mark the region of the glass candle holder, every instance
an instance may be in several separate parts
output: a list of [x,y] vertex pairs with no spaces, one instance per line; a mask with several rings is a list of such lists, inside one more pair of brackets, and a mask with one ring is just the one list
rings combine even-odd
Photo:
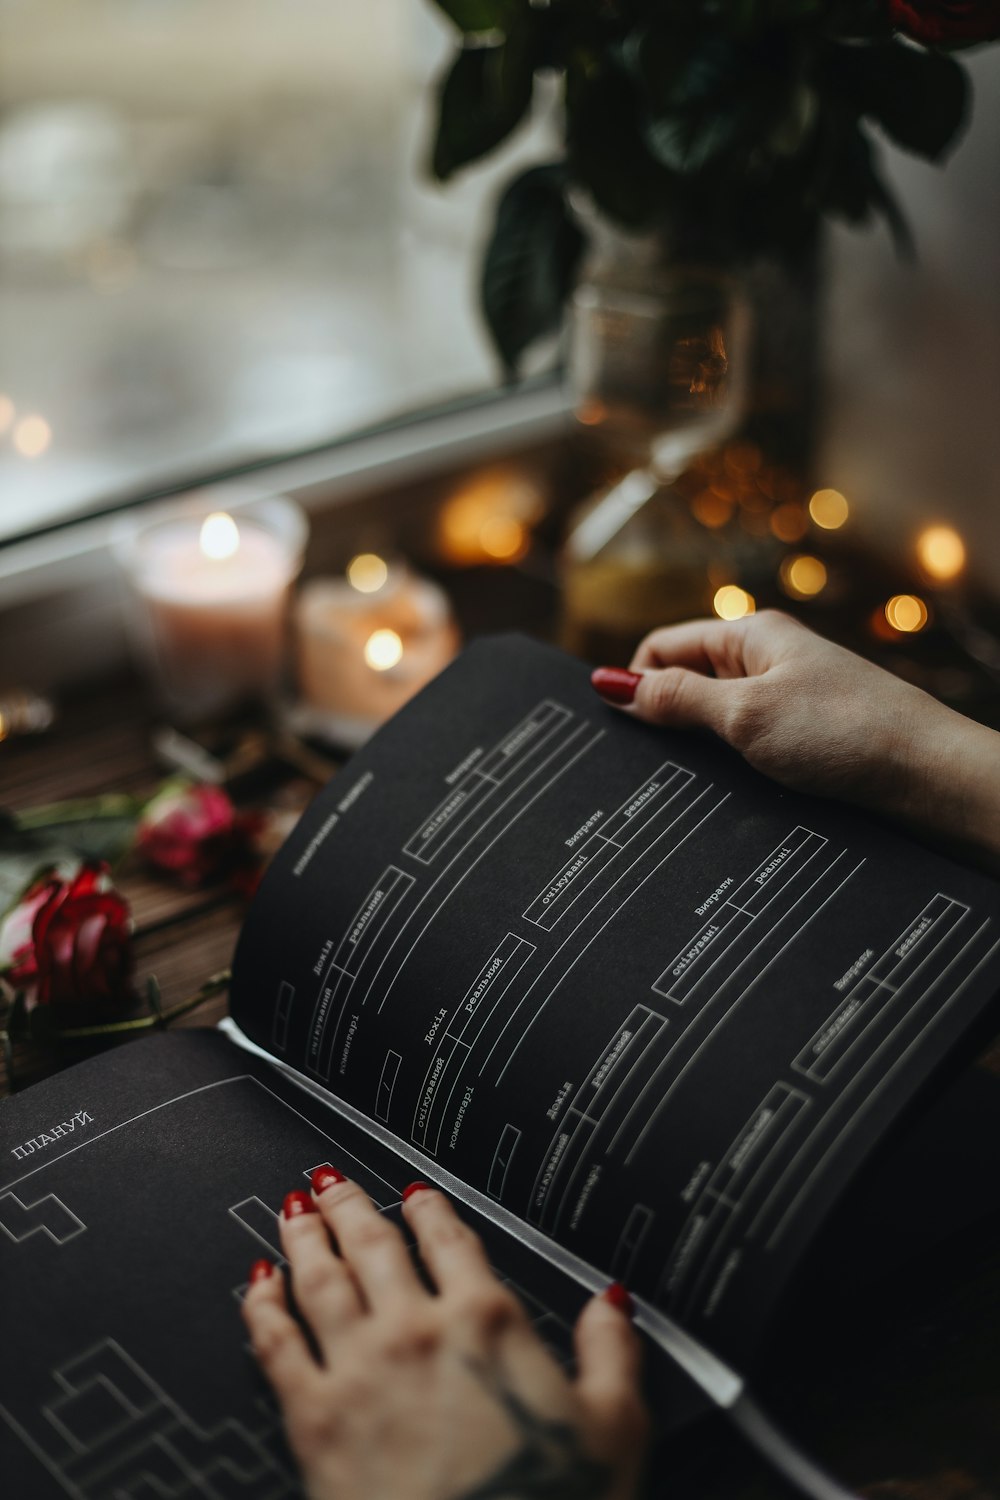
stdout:
[[224,714],[244,701],[269,700],[278,690],[285,659],[290,588],[301,567],[309,527],[301,508],[286,496],[242,497],[227,489],[224,497],[208,489],[124,523],[117,538],[117,551],[128,585],[133,640],[162,706],[180,721],[188,722]]
[[356,749],[372,732],[450,662],[458,649],[459,637],[447,596],[434,582],[413,573],[401,563],[388,563],[373,554],[363,554],[353,560],[343,576],[310,580],[300,592],[295,605],[296,662],[300,698],[291,714],[293,726],[301,732],[317,734],[339,746]]

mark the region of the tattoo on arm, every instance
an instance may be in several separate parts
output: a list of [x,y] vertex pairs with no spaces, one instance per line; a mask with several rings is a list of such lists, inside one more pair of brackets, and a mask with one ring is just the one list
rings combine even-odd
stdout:
[[518,1396],[476,1362],[469,1361],[470,1367],[503,1407],[520,1439],[516,1451],[480,1482],[456,1495],[455,1500],[605,1500],[610,1486],[612,1470],[587,1456],[581,1449],[578,1433],[571,1424],[539,1416]]

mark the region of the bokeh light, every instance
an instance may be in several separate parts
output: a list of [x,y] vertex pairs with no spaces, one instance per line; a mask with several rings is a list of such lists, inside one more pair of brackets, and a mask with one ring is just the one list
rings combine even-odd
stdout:
[[966,559],[966,549],[961,536],[951,527],[944,525],[934,525],[923,530],[917,538],[916,549],[918,561],[926,574],[934,580],[944,582],[952,580],[962,572]]
[[718,529],[729,521],[733,512],[733,505],[730,501],[716,493],[714,489],[706,489],[697,495],[691,503],[692,514],[699,523],[710,529]]
[[200,533],[200,548],[204,555],[214,560],[223,560],[234,555],[239,546],[240,538],[238,527],[230,515],[221,512],[209,514],[203,522]]
[[795,503],[785,503],[777,507],[770,516],[770,530],[778,540],[788,543],[800,542],[807,530],[806,514],[802,506]]
[[386,628],[382,628],[374,632],[368,639],[364,648],[365,662],[376,671],[386,671],[397,665],[403,654],[403,641],[396,631]]
[[820,559],[807,554],[796,554],[785,558],[780,567],[779,576],[782,587],[793,598],[802,599],[816,597],[825,587],[828,580],[827,568]]
[[576,420],[586,426],[598,426],[607,418],[607,409],[604,403],[597,398],[588,398],[579,404],[576,410]]
[[52,436],[51,427],[44,417],[36,414],[29,414],[17,421],[13,430],[13,444],[18,453],[25,457],[33,458],[39,456],[48,449]]
[[523,557],[528,549],[528,533],[526,527],[511,515],[496,515],[486,519],[480,528],[479,541],[483,550],[489,557],[500,561],[511,562]]
[[13,401],[6,395],[0,393],[0,433],[6,432],[11,425],[15,417],[16,411]]
[[534,477],[513,469],[497,468],[475,476],[464,483],[444,501],[438,520],[438,542],[443,556],[453,565],[509,564],[518,560],[529,550],[532,526],[544,510],[544,494]]
[[373,553],[363,553],[354,557],[347,566],[347,576],[351,585],[361,593],[373,593],[382,588],[387,580],[389,571],[388,566],[384,559]]
[[754,613],[756,606],[754,597],[737,585],[728,584],[719,588],[714,595],[713,608],[719,618],[725,620],[735,620]]
[[906,594],[893,596],[886,604],[884,610],[886,620],[894,630],[904,633],[917,633],[925,627],[929,619],[929,611],[924,601],[917,596]]
[[833,530],[841,528],[849,518],[849,506],[845,497],[839,492],[833,489],[820,489],[815,492],[810,499],[808,507],[810,516],[814,523],[822,529]]

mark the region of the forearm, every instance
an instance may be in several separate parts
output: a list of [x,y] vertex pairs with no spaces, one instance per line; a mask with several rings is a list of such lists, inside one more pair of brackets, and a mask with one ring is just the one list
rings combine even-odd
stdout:
[[956,852],[1000,872],[1000,733],[944,708],[915,748],[913,772],[905,793],[902,814],[915,829],[947,842]]

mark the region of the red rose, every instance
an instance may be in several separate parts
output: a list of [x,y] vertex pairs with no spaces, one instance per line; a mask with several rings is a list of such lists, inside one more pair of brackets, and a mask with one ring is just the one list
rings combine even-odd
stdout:
[[[87,1005],[103,1009],[120,1007],[134,999],[129,909],[123,898],[111,887],[105,867],[86,863],[68,879],[49,871],[37,880],[3,924],[3,949],[10,950],[4,976],[12,987],[26,993],[29,1009],[37,1005],[58,1007]],[[22,942],[26,922],[30,921],[30,937]]]
[[1000,0],[888,0],[890,17],[896,29],[913,39],[928,45],[972,44],[1000,39]]
[[194,887],[217,877],[246,871],[247,867],[260,863],[253,843],[260,820],[256,815],[238,813],[226,793],[216,786],[170,782],[146,807],[139,821],[136,833],[136,849],[150,865],[176,875],[183,884]]

